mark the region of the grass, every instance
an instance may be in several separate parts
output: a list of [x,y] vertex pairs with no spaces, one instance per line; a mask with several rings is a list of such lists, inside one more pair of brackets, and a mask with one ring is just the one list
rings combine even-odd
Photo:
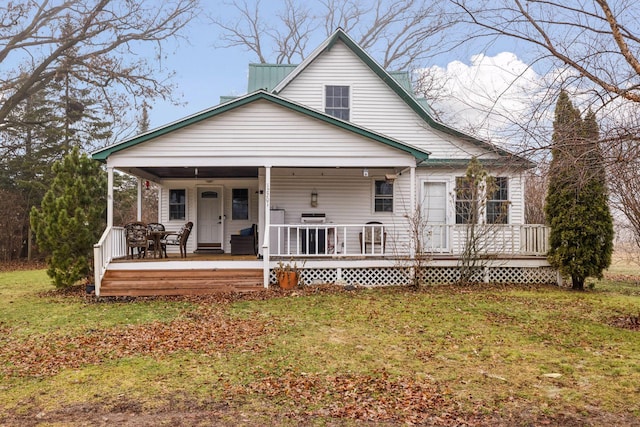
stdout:
[[171,319],[188,307],[189,303],[158,301],[124,302],[111,306],[107,304],[87,304],[84,300],[54,293],[44,270],[20,271],[0,274],[0,324],[10,325],[13,335],[26,336],[64,330],[66,333],[77,334],[97,326],[103,327],[150,322],[154,320],[165,321]]
[[[44,271],[0,273],[0,342],[9,346],[37,340],[60,342],[83,335],[143,326],[155,322],[168,325],[167,336],[178,320],[203,319],[197,316],[221,316],[222,325],[249,323],[266,325],[262,335],[227,345],[223,343],[204,351],[192,351],[188,347],[165,353],[116,354],[116,350],[102,361],[68,368],[63,360],[60,370],[44,375],[0,374],[0,412],[14,414],[6,422],[41,411],[64,412],[79,405],[94,405],[104,412],[117,411],[144,413],[225,406],[216,416],[233,424],[241,412],[249,424],[275,418],[286,424],[303,415],[319,425],[338,419],[369,419],[357,410],[363,406],[392,421],[413,421],[427,395],[440,398],[441,411],[431,409],[445,425],[442,413],[453,412],[462,419],[486,421],[515,420],[514,424],[546,420],[559,421],[571,413],[574,420],[594,419],[621,424],[640,417],[640,331],[624,328],[624,320],[640,316],[640,287],[632,276],[595,282],[595,289],[580,293],[548,286],[440,286],[413,292],[398,288],[353,291],[295,292],[241,301],[156,299],[96,303],[82,297],[51,293]],[[0,363],[10,367],[9,353],[0,348]],[[383,406],[399,398],[403,404]],[[220,311],[200,311],[219,305]]]

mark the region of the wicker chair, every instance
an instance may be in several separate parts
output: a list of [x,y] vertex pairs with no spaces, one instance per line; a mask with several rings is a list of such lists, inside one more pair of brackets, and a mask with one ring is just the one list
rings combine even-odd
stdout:
[[147,234],[147,225],[142,222],[132,222],[124,225],[126,238],[127,256],[130,256],[133,260],[134,249],[138,247],[138,258],[146,256],[149,246]]
[[191,231],[193,226],[193,222],[189,222],[182,226],[179,232],[175,233],[167,233],[164,239],[161,240],[161,245],[163,246],[165,259],[167,257],[166,248],[167,245],[179,246],[181,258],[186,258],[186,244]]

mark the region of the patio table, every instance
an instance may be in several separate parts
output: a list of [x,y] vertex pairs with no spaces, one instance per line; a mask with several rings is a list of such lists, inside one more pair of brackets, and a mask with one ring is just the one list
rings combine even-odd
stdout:
[[148,232],[149,236],[153,242],[154,254],[155,259],[159,253],[159,258],[162,258],[162,251],[161,242],[164,237],[171,232],[159,230],[153,230]]

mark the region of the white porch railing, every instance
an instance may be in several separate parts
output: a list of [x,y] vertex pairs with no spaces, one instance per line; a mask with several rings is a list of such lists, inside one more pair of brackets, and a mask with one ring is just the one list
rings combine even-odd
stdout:
[[95,292],[98,297],[100,294],[100,285],[106,271],[107,265],[115,258],[126,256],[126,239],[124,227],[112,227],[105,230],[98,243],[94,245],[94,270]]
[[[270,226],[269,255],[279,257],[342,257],[357,256],[372,257],[409,255],[411,239],[406,226],[370,224],[274,224]],[[477,252],[482,254],[543,256],[547,253],[549,232],[548,227],[541,225],[477,225],[472,228],[468,225],[428,225],[421,239],[422,253],[459,255],[463,253],[469,242],[473,241]]]

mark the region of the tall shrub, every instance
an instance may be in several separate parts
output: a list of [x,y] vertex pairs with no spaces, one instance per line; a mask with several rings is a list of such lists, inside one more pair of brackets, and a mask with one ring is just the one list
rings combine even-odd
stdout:
[[106,176],[99,164],[80,152],[77,146],[65,157],[53,165],[54,178],[49,189],[43,199],[40,209],[33,208],[31,212],[31,224],[35,231],[37,243],[42,251],[47,253],[48,273],[57,289],[71,286],[91,272],[93,248],[105,226],[106,194]]
[[585,279],[589,277],[601,278],[603,270],[610,265],[613,246],[613,223],[608,204],[608,196],[605,173],[599,143],[599,132],[594,112],[589,111],[583,121],[578,110],[574,107],[566,93],[562,92],[556,104],[554,126],[552,158],[549,180],[549,188],[546,200],[545,213],[551,229],[550,238],[549,262],[564,275],[571,277],[573,289],[583,290]]

